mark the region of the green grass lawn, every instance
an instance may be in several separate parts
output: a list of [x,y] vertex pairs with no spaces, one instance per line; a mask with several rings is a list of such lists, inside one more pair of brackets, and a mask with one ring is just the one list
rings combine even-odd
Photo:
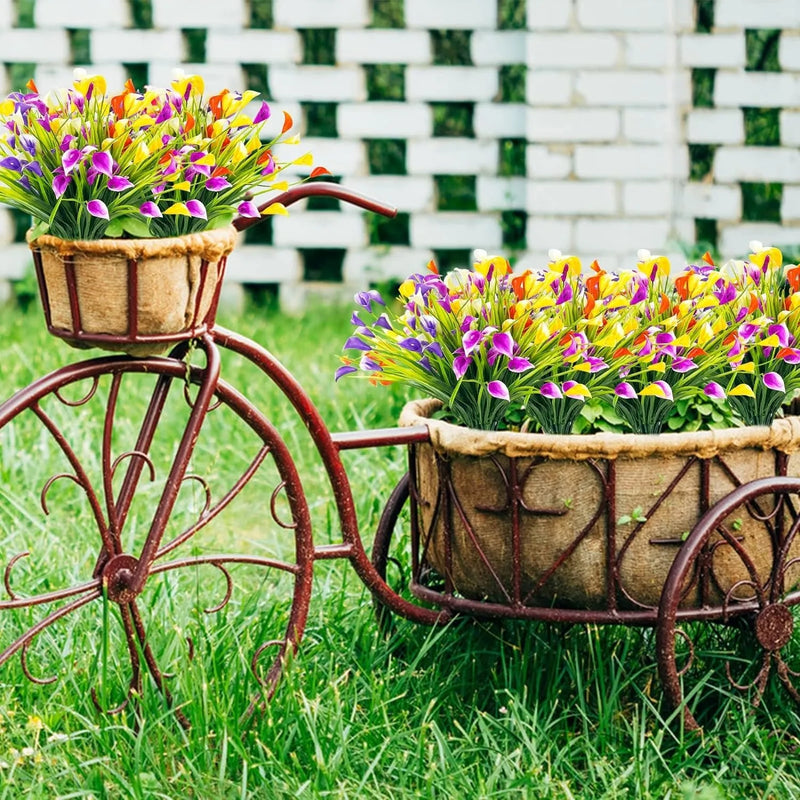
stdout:
[[[258,688],[248,666],[255,647],[281,633],[292,589],[286,575],[236,568],[232,601],[218,614],[203,614],[225,594],[224,576],[208,567],[151,579],[141,599],[153,650],[165,670],[175,673],[169,687],[193,727],[183,730],[150,681],[145,680],[138,721],[130,709],[114,717],[97,713],[91,691],[109,708],[123,699],[130,666],[119,631],[117,608],[99,601],[54,625],[31,646],[28,661],[33,674],[59,677],[51,686],[30,683],[16,658],[0,669],[0,798],[283,798],[287,797],[386,798],[791,798],[800,796],[800,716],[778,686],[770,686],[760,709],[752,710],[719,672],[708,675],[707,698],[697,711],[706,725],[702,735],[685,733],[662,708],[651,631],[589,626],[562,628],[529,623],[483,624],[463,619],[435,631],[399,620],[388,637],[379,632],[368,595],[347,561],[317,563],[309,620],[298,656],[291,661],[272,701],[248,723],[240,719]],[[61,468],[38,424],[27,415],[0,434],[0,569],[18,551],[31,551],[13,570],[12,585],[22,596],[89,578],[99,540],[82,496],[68,480],[58,480],[48,489],[49,517],[38,504],[42,485]],[[391,426],[403,402],[403,394],[352,380],[334,385],[331,377],[349,326],[349,311],[330,311],[290,320],[266,311],[221,321],[261,341],[295,373],[333,430]],[[332,497],[301,421],[253,370],[233,359],[222,374],[262,408],[294,453],[307,495],[316,543],[338,541]],[[230,551],[291,558],[293,538],[266,521],[265,505],[276,477],[269,474],[192,540],[187,554]],[[38,314],[4,310],[0,318],[0,359],[4,398],[36,377],[82,355],[48,336]],[[211,415],[193,457],[192,472],[207,479],[212,492],[236,479],[255,441],[245,425],[222,409]],[[370,540],[384,501],[405,469],[401,448],[345,453],[364,540]],[[52,413],[88,466],[97,469],[103,385],[94,400],[78,410],[54,403]],[[153,451],[157,477],[144,485],[129,518],[131,543],[146,531],[147,516],[180,429],[170,416]],[[151,384],[146,379],[125,381],[125,407],[115,430],[114,447],[124,451]],[[174,519],[175,530],[190,525],[202,511],[205,493],[199,480],[182,488]],[[45,612],[0,613],[0,647]],[[169,412],[179,418],[183,400],[177,396]],[[713,630],[706,635],[709,650],[719,645]]]

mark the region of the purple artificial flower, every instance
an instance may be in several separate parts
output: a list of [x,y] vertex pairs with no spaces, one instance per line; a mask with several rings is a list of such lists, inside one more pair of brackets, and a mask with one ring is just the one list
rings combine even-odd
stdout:
[[629,383],[623,381],[615,386],[614,393],[619,397],[625,399],[636,399],[637,394],[633,386]]
[[709,397],[715,399],[724,400],[727,396],[723,388],[719,383],[712,381],[706,385],[703,389],[704,394]]
[[351,324],[358,327],[358,326],[363,327],[367,327],[367,324],[358,316],[358,312],[354,311],[351,316],[350,321]]
[[[643,301],[647,298],[647,279],[636,280],[637,287],[630,300],[630,304],[633,305]],[[653,272],[651,279],[652,281],[657,270],[657,265],[654,265]]]
[[735,286],[720,279],[717,283],[717,287],[713,292],[719,301],[720,305],[724,305],[732,301],[736,298],[737,294]]
[[768,331],[768,335],[776,335],[782,347],[788,347],[790,342],[791,335],[788,329],[784,323],[776,323],[769,326]]
[[172,109],[168,102],[162,106],[161,110],[155,120],[155,124],[159,124],[167,121],[173,117]]
[[652,382],[661,389],[664,395],[664,399],[671,401],[674,399],[672,389],[669,384],[662,380]]
[[346,341],[343,348],[345,350],[356,350],[368,352],[372,349],[371,345],[364,342],[356,336],[351,336]]
[[348,365],[343,365],[338,368],[335,372],[334,378],[336,382],[345,375],[353,373],[358,371],[355,367]]
[[201,201],[194,199],[186,201],[186,207],[192,217],[204,219],[207,219],[207,213],[204,205]]
[[787,363],[794,365],[800,364],[800,349],[786,347],[779,351],[779,357]]
[[423,331],[427,333],[433,338],[437,335],[439,325],[436,319],[430,315],[422,314],[419,319],[420,325]]
[[511,372],[517,373],[521,373],[533,368],[533,364],[526,358],[522,357],[514,357],[509,360],[507,367]]
[[99,218],[109,220],[109,214],[107,206],[101,200],[91,200],[86,203],[86,210],[93,216]]
[[540,388],[540,394],[550,399],[561,399],[563,396],[561,391],[555,383],[551,382],[545,382]]
[[22,164],[18,158],[11,156],[9,156],[0,160],[0,167],[18,172],[22,172]]
[[205,183],[205,188],[210,191],[218,192],[231,187],[231,183],[223,177],[219,176],[220,177],[210,177]]
[[488,382],[487,386],[487,390],[490,395],[496,398],[508,401],[510,400],[510,396],[508,388],[502,381],[496,380]]
[[689,358],[676,358],[672,361],[671,366],[672,370],[678,373],[685,373],[697,368],[697,364]]
[[501,332],[495,333],[492,339],[492,345],[495,350],[506,357],[511,358],[514,352],[514,342],[512,337],[508,332],[502,331]]
[[52,183],[52,187],[56,198],[60,198],[64,193],[71,182],[71,178],[64,174],[55,174]]
[[266,101],[262,101],[260,108],[253,120],[253,124],[258,124],[266,121],[270,118],[271,114],[270,107]]
[[470,355],[475,348],[479,346],[484,337],[484,332],[477,330],[469,330],[464,335],[462,339],[462,343],[465,355]]
[[144,216],[152,218],[158,218],[163,216],[158,206],[153,201],[145,201],[139,208],[140,213]]
[[356,293],[353,300],[359,305],[366,309],[368,312],[372,312],[372,304],[376,303],[385,307],[385,303],[377,290],[370,290]]
[[429,359],[426,354],[419,360],[418,365],[430,373],[432,370],[431,364]]
[[453,365],[453,371],[457,380],[460,380],[466,372],[472,361],[472,359],[466,356],[460,355],[454,358]]
[[383,313],[378,318],[374,323],[376,327],[380,327],[387,330],[392,330],[392,326],[387,314]]
[[113,159],[109,153],[104,151],[97,151],[92,154],[91,160],[92,166],[96,171],[109,177],[110,179],[113,174],[114,163]]
[[565,283],[565,284],[561,291],[556,299],[555,304],[557,306],[570,301],[573,299],[573,292],[572,287],[570,283]]
[[360,360],[359,365],[361,370],[368,371],[380,371],[381,367],[377,362],[365,354]]
[[781,376],[775,372],[767,372],[762,377],[762,381],[766,387],[774,391],[785,392],[785,385]]
[[607,368],[608,366],[606,362],[602,358],[596,357],[586,356],[585,363],[589,364],[589,373],[595,373]]
[[134,184],[126,177],[122,176],[113,176],[108,179],[107,187],[110,191],[119,192],[124,191],[128,189],[133,188]]
[[760,326],[756,324],[752,323],[745,323],[740,326],[739,330],[739,334],[743,340],[747,341],[752,338],[755,334],[759,332]]
[[39,177],[43,177],[42,169],[38,161],[34,160],[23,164],[23,171],[28,171],[32,172]]
[[242,201],[237,208],[237,211],[240,216],[248,218],[260,218],[261,216],[258,208],[254,202],[250,201]]
[[408,337],[398,342],[398,345],[404,349],[414,352],[422,353],[422,343],[417,339],[412,337]]
[[370,338],[375,338],[375,334],[370,328],[366,326],[362,326],[357,328],[355,332],[356,334],[364,336]]
[[76,168],[83,158],[83,153],[79,150],[75,149],[71,149],[66,151],[62,157],[62,166],[65,174],[67,175]]
[[439,342],[431,342],[424,346],[423,350],[426,354],[431,353],[435,356],[439,358],[443,358],[444,356],[442,348]]
[[472,325],[476,320],[475,316],[470,315],[466,315],[463,319],[460,326],[460,332],[465,333],[469,331]]

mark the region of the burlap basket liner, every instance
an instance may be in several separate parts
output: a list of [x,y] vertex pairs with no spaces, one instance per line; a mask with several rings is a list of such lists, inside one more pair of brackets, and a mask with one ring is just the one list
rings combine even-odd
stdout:
[[[152,239],[73,241],[45,235],[29,242],[31,249],[40,253],[52,327],[68,332],[63,336],[69,341],[69,333],[124,335],[130,334],[128,286],[129,259],[137,261],[137,336],[149,336],[182,333],[204,322],[219,290],[225,259],[235,246],[236,232],[233,226],[179,237]],[[71,255],[74,269],[81,325],[71,314],[64,258]],[[117,344],[99,340],[96,345],[141,355],[165,350],[165,344]],[[205,280],[201,282],[201,264],[204,260],[209,262]]]
[[[476,431],[429,418],[440,405],[436,400],[409,402],[399,419],[402,426],[427,424],[432,442],[416,446],[416,493],[419,503],[421,549],[428,564],[444,577],[448,571],[445,550],[445,526],[441,513],[434,515],[441,486],[437,459],[446,463],[459,509],[452,509],[451,578],[455,591],[470,599],[508,602],[513,580],[511,517],[508,482],[510,458],[516,459],[522,501],[533,513],[518,508],[521,528],[521,594],[526,605],[594,609],[607,607],[608,551],[608,509],[606,495],[613,495],[616,526],[615,557],[619,578],[615,591],[620,608],[652,607],[658,604],[667,574],[682,542],[701,516],[701,459],[708,459],[711,506],[742,483],[776,474],[776,453],[788,453],[788,475],[800,476],[800,417],[777,419],[771,427],[748,427],[704,432],[656,435],[604,434],[573,436]],[[729,544],[712,547],[706,600],[716,604],[749,599],[753,593],[746,566]],[[772,546],[768,528],[741,508],[724,523],[750,555],[763,584],[772,566]],[[699,585],[687,588],[682,606],[691,607],[700,603]],[[654,513],[648,513],[683,469],[685,473]],[[787,587],[800,580],[800,566],[792,565],[786,573]],[[573,552],[543,581],[562,554],[575,544]],[[606,485],[611,462],[615,473],[613,494]],[[758,500],[765,513],[774,507],[770,497]],[[646,523],[624,522],[626,517],[646,515]],[[794,542],[789,558],[800,556],[800,541]],[[560,516],[546,516],[543,511],[559,512]]]

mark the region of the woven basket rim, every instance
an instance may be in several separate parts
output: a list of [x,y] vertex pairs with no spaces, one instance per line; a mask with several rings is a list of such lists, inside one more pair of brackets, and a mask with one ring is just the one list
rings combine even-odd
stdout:
[[791,453],[800,450],[800,417],[793,416],[777,419],[769,426],[752,426],[717,430],[649,435],[626,433],[607,433],[558,435],[504,431],[485,431],[466,428],[429,417],[443,404],[437,400],[429,398],[409,402],[402,410],[399,421],[400,426],[428,425],[432,446],[441,454],[475,456],[504,455],[510,457],[540,457],[565,460],[640,458],[651,456],[695,456],[706,459],[731,451],[753,448]]
[[181,255],[200,255],[208,260],[216,261],[232,252],[237,238],[237,232],[233,225],[174,237],[126,239],[70,240],[46,234],[31,239],[29,231],[26,237],[31,250],[47,250],[56,252],[63,256],[78,254],[121,257],[134,259]]

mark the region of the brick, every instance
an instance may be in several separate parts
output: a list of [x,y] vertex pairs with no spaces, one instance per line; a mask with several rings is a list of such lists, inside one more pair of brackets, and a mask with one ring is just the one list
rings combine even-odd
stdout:
[[781,110],[779,119],[781,139],[781,144],[789,146],[800,146],[800,111]]
[[495,66],[509,64],[526,63],[526,32],[521,30],[508,30],[490,31],[475,31],[471,38],[471,50],[472,62],[477,66]]
[[584,28],[599,30],[642,30],[663,31],[670,27],[669,11],[670,3],[661,2],[649,2],[645,0],[577,0],[577,17],[579,25]]
[[624,59],[627,66],[650,68],[664,68],[670,66],[674,58],[675,37],[660,33],[632,33],[624,36]]
[[358,174],[366,171],[366,149],[364,143],[359,140],[349,140],[337,137],[303,137],[301,144],[301,148],[295,151],[298,156],[307,151],[313,152],[314,158],[314,165],[327,166],[334,175],[347,175]]
[[406,99],[411,102],[419,100],[455,102],[462,101],[487,101],[495,97],[499,89],[498,73],[496,69],[485,67],[437,66],[425,67],[411,66],[406,69]]
[[529,105],[538,106],[571,105],[572,100],[573,76],[571,72],[564,71],[560,72],[551,70],[529,70],[526,76],[526,98]]
[[[285,31],[246,29],[235,31],[228,31],[212,28],[207,31],[206,52],[207,59],[210,63],[233,64],[269,64],[284,65],[299,62],[302,58],[302,49],[299,34],[295,31]],[[136,34],[145,33],[136,30]],[[180,52],[175,50],[167,52]]]
[[797,105],[800,97],[800,76],[788,73],[728,72],[717,72],[714,91],[714,104],[719,106],[756,107],[780,107]]
[[406,164],[408,174],[429,174],[458,175],[496,174],[498,162],[498,150],[496,141],[461,138],[440,137],[429,139],[413,139],[408,142]]
[[337,121],[339,135],[345,137],[380,138],[430,137],[432,130],[432,111],[430,105],[422,103],[387,102],[351,103],[340,103],[337,108]]
[[70,54],[68,38],[65,30],[14,29],[8,30],[0,29],[0,52],[5,63],[26,63],[32,61],[39,63],[63,64],[70,60]]
[[687,119],[687,141],[694,144],[744,144],[745,137],[743,112],[739,109],[696,109],[689,112]]
[[577,252],[590,255],[598,252],[617,253],[624,254],[632,260],[637,251],[642,248],[657,252],[663,250],[670,237],[670,226],[667,220],[639,220],[630,218],[625,220],[604,220],[580,219],[576,221],[575,241]]
[[477,180],[477,203],[479,211],[489,211],[525,209],[526,205],[526,179],[521,176],[509,177],[479,176]]
[[541,268],[548,262],[547,253],[550,248],[558,249],[565,253],[573,252],[573,239],[574,221],[558,217],[542,217],[533,215],[528,217],[526,235],[527,244],[535,259],[534,268]]
[[682,187],[680,213],[693,218],[705,218],[738,220],[741,216],[742,206],[741,191],[738,186],[718,185],[703,183],[689,183]]
[[[61,66],[53,64],[38,64],[35,69],[34,79],[39,89],[45,94],[48,90],[73,86],[75,66]],[[121,64],[93,64],[86,66],[92,74],[101,74],[105,77],[109,91],[114,92],[121,88],[128,77]]]
[[530,31],[567,29],[572,21],[572,0],[527,0],[527,26]]
[[[31,252],[26,244],[3,244],[3,257],[0,261],[0,278],[8,280],[19,280],[24,278],[31,266]],[[6,223],[0,222],[0,240],[8,241],[11,237],[10,221]]]
[[93,62],[111,62],[121,60],[120,53],[136,53],[137,62],[146,62],[157,61],[166,62],[173,66],[176,60],[175,55],[182,52],[184,44],[179,30],[108,30],[93,30],[90,35],[90,49]]
[[800,5],[794,0],[716,0],[714,12],[715,26],[719,28],[729,27],[750,28],[785,28],[800,27]]
[[481,247],[485,249],[498,249],[502,247],[502,234],[497,215],[459,212],[441,212],[434,214],[413,214],[410,222],[412,247],[446,248],[462,248]]
[[67,28],[71,29],[120,28],[128,24],[128,7],[126,0],[104,0],[101,14],[95,0],[76,0],[67,4],[61,0],[36,0],[34,7],[34,25],[38,29]]
[[497,0],[408,0],[404,1],[405,23],[408,28],[449,29],[494,29],[497,18]]
[[665,106],[669,104],[674,91],[673,78],[665,73],[643,70],[639,71],[583,71],[578,73],[576,81],[576,93],[585,105],[618,106],[626,105],[647,107],[654,106]]
[[787,70],[800,71],[800,35],[795,31],[783,31],[780,38],[779,45],[779,62],[783,70]]
[[612,215],[618,211],[617,205],[616,186],[610,181],[528,181],[527,194],[527,210],[533,213],[576,215]]
[[620,111],[609,109],[593,109],[577,108],[557,109],[529,108],[527,114],[527,130],[529,138],[534,141],[576,142],[611,141],[618,137],[620,128]]
[[190,12],[184,4],[174,2],[174,0],[152,0],[154,27],[159,29],[178,28],[241,28],[245,26],[247,18],[245,0],[231,0],[222,4],[214,0],[192,0]]
[[600,33],[569,33],[528,34],[527,63],[529,67],[552,69],[571,69],[590,67],[612,67],[617,64],[620,50],[618,38],[612,34]]
[[781,207],[781,218],[783,222],[792,221],[796,221],[800,222],[800,186],[784,186],[783,191]]
[[393,279],[402,282],[410,273],[423,271],[426,264],[434,257],[433,250],[392,245],[392,246],[377,246],[360,250],[347,250],[343,265],[343,277],[345,283],[364,287],[370,282]]
[[632,217],[655,216],[665,217],[671,214],[673,210],[673,199],[674,185],[672,181],[633,181],[624,183],[622,197],[623,213]]
[[526,151],[527,174],[529,178],[564,178],[570,175],[572,168],[572,157],[565,147],[550,147],[542,145],[533,145],[529,144]]
[[688,173],[688,153],[684,149],[676,153],[669,146],[645,145],[624,145],[614,146],[576,145],[575,150],[575,173],[578,178],[615,178],[620,179],[669,178],[685,177]]
[[[245,86],[244,76],[240,64],[189,64],[183,63],[180,68],[187,74],[198,74],[203,77],[207,95],[214,94],[224,88],[228,88],[232,90],[242,90]],[[149,84],[156,86],[168,87],[174,77],[175,63],[159,61],[149,63]],[[113,85],[109,81],[109,86]]]
[[678,31],[694,29],[696,24],[695,13],[695,0],[673,0],[673,13],[674,29]]
[[329,211],[304,211],[287,217],[275,218],[273,230],[273,241],[276,246],[290,247],[345,247],[362,246],[367,243],[366,227],[363,215],[348,214]]
[[744,68],[746,63],[745,37],[743,30],[735,33],[693,34],[683,34],[680,38],[680,63],[685,66],[695,68]]
[[476,138],[526,138],[526,105],[521,103],[477,103],[474,110],[473,123]]
[[[387,175],[354,175],[345,179],[348,188],[379,200],[392,204],[401,212],[433,211],[435,198],[434,183],[432,176]],[[342,204],[343,209],[348,207]]]
[[241,283],[269,283],[296,282],[302,280],[303,270],[300,257],[296,249],[256,245],[237,245],[227,262],[225,281],[231,280]]
[[791,148],[773,147],[732,147],[723,146],[715,152],[713,168],[716,180],[720,182],[800,182],[800,151]]
[[368,0],[337,0],[333,3],[329,0],[273,0],[274,27],[291,29],[302,28],[354,28],[365,27],[369,22]]
[[792,227],[775,223],[758,223],[752,222],[722,227],[720,231],[719,248],[724,258],[740,258],[750,252],[749,243],[754,240],[766,243],[773,243],[782,245],[800,243],[800,226]]
[[295,100],[321,102],[344,101],[366,101],[366,84],[363,70],[359,67],[323,66],[274,66],[269,69],[269,85],[273,98],[278,101]]
[[673,118],[673,112],[659,109],[626,109],[622,111],[623,131],[624,139],[636,143],[663,143],[674,139],[677,123]]
[[339,29],[336,34],[336,55],[337,63],[384,64],[430,64],[432,57],[430,35],[424,31],[396,29]]

